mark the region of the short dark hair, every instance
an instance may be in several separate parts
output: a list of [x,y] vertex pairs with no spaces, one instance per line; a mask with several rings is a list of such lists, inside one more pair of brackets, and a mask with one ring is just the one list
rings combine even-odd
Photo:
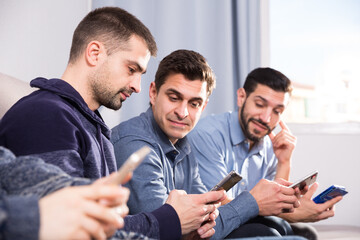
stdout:
[[70,53],[69,62],[74,62],[86,48],[89,42],[96,40],[102,42],[105,46],[107,50],[107,54],[109,55],[117,51],[121,48],[127,46],[125,45],[132,35],[138,36],[144,40],[152,56],[156,56],[157,50],[156,42],[148,28],[139,20],[134,16],[121,8],[115,7],[104,7],[102,8],[98,8],[87,14],[74,31]]
[[255,69],[249,73],[247,77],[243,87],[248,97],[252,92],[254,92],[258,84],[261,84],[267,86],[275,91],[278,91],[288,93],[291,95],[292,89],[291,82],[285,75],[278,71],[274,69],[270,68],[257,68]]
[[160,63],[157,71],[155,77],[155,86],[157,91],[159,91],[160,87],[164,84],[168,76],[172,74],[183,74],[187,79],[192,80],[199,80],[202,82],[207,81],[207,97],[209,97],[216,85],[216,78],[211,68],[208,64],[205,58],[200,54],[194,51],[181,49],[173,52],[164,58]]

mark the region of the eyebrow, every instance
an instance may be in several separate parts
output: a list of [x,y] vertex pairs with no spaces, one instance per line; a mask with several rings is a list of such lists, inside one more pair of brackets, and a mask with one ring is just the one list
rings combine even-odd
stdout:
[[[263,101],[267,103],[268,103],[268,100],[264,98],[261,96],[255,96],[255,98],[258,98]],[[284,108],[286,107],[282,104],[279,104],[274,107],[276,108],[280,108],[278,107]]]
[[[173,93],[182,98],[183,100],[184,96],[184,95],[177,90],[172,88],[170,88],[166,90],[165,93],[169,94]],[[193,97],[195,98],[191,98],[190,101],[201,101],[201,104],[204,100],[200,97]]]

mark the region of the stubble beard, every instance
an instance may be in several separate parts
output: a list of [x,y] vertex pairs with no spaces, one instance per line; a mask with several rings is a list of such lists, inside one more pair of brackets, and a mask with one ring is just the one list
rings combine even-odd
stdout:
[[[247,122],[244,113],[245,103],[246,105],[246,99],[245,101],[242,107],[241,106],[240,117],[240,125],[243,131],[246,138],[255,144],[262,140],[262,139],[272,131],[268,125],[260,120],[259,119],[251,118],[250,117],[248,121]],[[260,137],[259,137],[255,135],[250,132],[249,124],[251,121],[255,121],[261,124],[267,128],[268,130],[268,131],[264,136]],[[254,128],[254,132],[258,134],[261,134],[255,129]]]
[[128,92],[126,88],[122,88],[116,92],[113,91],[107,83],[109,78],[109,71],[107,66],[107,62],[105,62],[100,69],[89,77],[90,79],[91,88],[94,100],[98,102],[100,106],[104,106],[110,109],[117,110],[119,110],[122,106],[122,104],[123,100],[121,100],[120,95],[121,92]]

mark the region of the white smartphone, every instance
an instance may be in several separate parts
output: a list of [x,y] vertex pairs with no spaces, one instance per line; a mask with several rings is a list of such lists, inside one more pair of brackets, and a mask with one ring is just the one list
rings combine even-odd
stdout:
[[317,178],[318,172],[319,171],[315,171],[307,175],[299,180],[295,182],[291,185],[290,184],[289,188],[294,188],[298,187],[300,189],[298,190],[303,190],[305,186],[309,186],[315,182]]
[[115,176],[110,179],[110,183],[118,185],[122,183],[125,178],[129,173],[134,171],[138,165],[142,162],[146,155],[150,153],[151,149],[147,146],[144,146],[132,154],[119,169],[116,174]]

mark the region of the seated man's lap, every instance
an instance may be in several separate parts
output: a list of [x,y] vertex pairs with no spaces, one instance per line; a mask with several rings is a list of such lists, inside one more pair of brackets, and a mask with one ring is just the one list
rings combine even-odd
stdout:
[[242,238],[246,237],[267,236],[278,236],[293,235],[293,232],[289,223],[282,219],[278,217],[271,216],[265,217],[259,216],[252,219],[243,225],[239,227],[230,233],[226,238]]

